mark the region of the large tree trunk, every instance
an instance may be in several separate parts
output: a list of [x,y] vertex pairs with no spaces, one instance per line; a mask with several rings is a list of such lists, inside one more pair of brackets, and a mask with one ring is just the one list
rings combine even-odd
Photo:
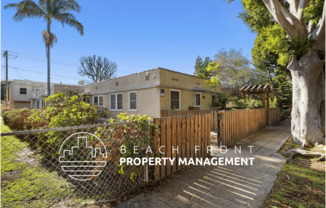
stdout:
[[293,96],[291,130],[293,141],[309,147],[318,143],[325,143],[325,131],[324,127],[325,121],[325,87],[324,64],[324,60],[320,59],[316,51],[311,50],[298,60],[293,59],[287,68],[291,71],[293,86]]

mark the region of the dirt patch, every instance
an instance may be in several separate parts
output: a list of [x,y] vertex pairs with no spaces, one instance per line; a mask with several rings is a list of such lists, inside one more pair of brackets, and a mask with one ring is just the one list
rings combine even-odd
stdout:
[[16,180],[16,179],[20,178],[20,177],[22,173],[22,171],[20,170],[12,170],[14,171],[6,172],[5,175],[1,176],[1,185],[2,187],[6,185],[5,184],[9,183]]
[[39,160],[33,156],[34,154],[34,153],[30,148],[26,147],[23,148],[23,149],[19,151],[16,155],[18,156],[16,160],[17,162],[22,163],[26,163],[30,165],[31,166],[37,166],[39,164]]

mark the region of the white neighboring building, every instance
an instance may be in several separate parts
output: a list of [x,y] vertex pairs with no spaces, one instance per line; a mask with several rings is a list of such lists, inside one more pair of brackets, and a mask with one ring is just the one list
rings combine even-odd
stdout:
[[[47,82],[37,82],[25,80],[12,80],[9,86],[9,108],[32,108],[36,109],[43,108],[45,104],[45,100],[44,100],[47,96]],[[70,85],[51,83],[51,94],[55,94],[59,92],[71,92],[78,91],[78,85]]]
[[[12,80],[9,86],[9,104],[10,108],[36,108],[36,109],[44,107],[44,96],[46,95],[47,89],[47,83],[41,82],[36,82],[25,80]],[[53,93],[53,84],[51,84],[51,90]]]

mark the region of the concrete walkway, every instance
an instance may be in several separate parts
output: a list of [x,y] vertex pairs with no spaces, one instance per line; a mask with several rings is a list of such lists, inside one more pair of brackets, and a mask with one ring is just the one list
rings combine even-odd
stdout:
[[[275,127],[268,127],[263,131],[245,139],[238,143],[242,148],[242,153],[240,157],[255,157],[253,166],[200,166],[192,167],[183,174],[173,177],[168,184],[163,185],[153,192],[143,193],[119,205],[119,207],[125,208],[130,207],[153,207],[157,208],[164,207],[191,207],[195,208],[200,207],[219,207],[223,208],[248,207],[261,207],[266,196],[273,186],[279,172],[285,163],[285,159],[276,153],[290,136],[290,123],[286,121]],[[219,154],[216,156],[229,157],[239,157],[239,154],[235,155],[233,149],[229,148],[228,153],[223,155]],[[251,145],[254,146],[251,154],[247,147]]]

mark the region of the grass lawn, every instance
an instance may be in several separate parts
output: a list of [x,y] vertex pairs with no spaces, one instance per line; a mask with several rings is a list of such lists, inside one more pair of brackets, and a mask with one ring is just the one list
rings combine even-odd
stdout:
[[[76,205],[82,200],[75,200],[72,187],[71,188],[69,183],[55,172],[49,172],[39,165],[35,164],[34,165],[21,159],[22,158],[26,158],[22,151],[30,151],[28,148],[28,144],[13,136],[1,137],[1,202],[2,207],[50,207],[58,204],[67,205],[64,201],[69,201],[70,205]],[[1,121],[1,132],[9,132],[11,131],[9,127],[3,124],[2,118]],[[39,159],[32,155],[30,156],[36,161]]]
[[[265,200],[263,207],[265,208],[274,207],[297,207],[302,208],[310,207],[319,208],[317,207],[325,208],[325,161],[320,162],[316,162],[316,158],[307,158],[300,156],[296,156],[288,161],[284,166],[279,174],[277,179],[272,189]],[[293,143],[290,138],[278,153],[282,153],[292,148],[299,147]],[[313,148],[312,151],[324,151],[323,148]]]

